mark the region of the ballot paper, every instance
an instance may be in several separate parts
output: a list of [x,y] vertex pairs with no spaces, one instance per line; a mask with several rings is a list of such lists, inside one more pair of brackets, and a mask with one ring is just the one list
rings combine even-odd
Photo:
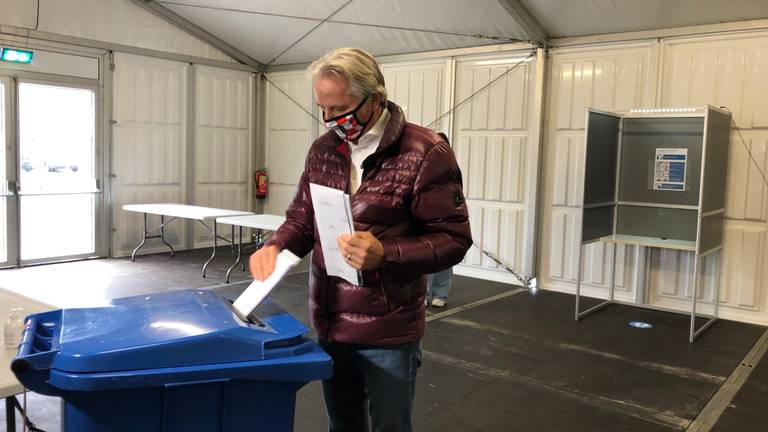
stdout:
[[349,195],[340,190],[310,183],[310,188],[315,216],[325,263],[326,271],[328,275],[340,277],[353,284],[359,285],[359,274],[356,269],[349,265],[343,258],[337,244],[337,238],[343,234],[354,234],[354,228]]
[[299,258],[288,250],[285,249],[278,254],[275,267],[272,273],[266,280],[262,281],[254,280],[246,289],[235,301],[233,306],[243,317],[247,317],[268,295],[277,284],[288,272],[300,262]]

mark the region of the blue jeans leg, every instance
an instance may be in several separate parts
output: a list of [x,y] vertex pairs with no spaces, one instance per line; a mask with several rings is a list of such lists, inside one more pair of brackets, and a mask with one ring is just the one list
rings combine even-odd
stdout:
[[427,299],[431,301],[432,298],[440,298],[446,301],[450,291],[452,276],[452,268],[450,268],[440,272],[428,275],[427,288],[428,286]]
[[323,391],[330,424],[329,432],[368,432],[369,417],[372,432],[412,432],[411,418],[413,407],[417,369],[421,364],[421,350],[419,342],[383,347],[348,344],[321,341],[320,344],[332,358],[334,362],[333,377],[323,381]]

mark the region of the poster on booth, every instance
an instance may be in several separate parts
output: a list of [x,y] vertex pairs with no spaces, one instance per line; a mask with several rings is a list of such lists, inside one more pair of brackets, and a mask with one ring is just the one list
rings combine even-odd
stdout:
[[655,148],[655,155],[653,190],[681,191],[686,191],[686,186],[685,180],[687,163],[687,155],[688,149],[682,148]]

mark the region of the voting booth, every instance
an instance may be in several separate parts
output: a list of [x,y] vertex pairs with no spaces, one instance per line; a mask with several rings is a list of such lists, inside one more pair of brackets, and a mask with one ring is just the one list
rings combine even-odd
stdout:
[[108,307],[58,310],[29,316],[18,354],[11,366],[20,382],[33,391],[46,395],[59,396],[64,400],[63,430],[71,432],[110,431],[257,431],[293,431],[295,393],[309,381],[328,378],[332,372],[331,358],[306,336],[308,330],[280,307],[268,301],[261,304],[246,318],[228,300],[210,291],[184,290],[113,300]]
[[[576,320],[614,302],[615,272],[615,247],[616,243],[690,251],[694,254],[693,283],[690,335],[691,342],[716,319],[719,293],[715,295],[714,313],[700,330],[695,329],[696,307],[700,259],[722,248],[725,219],[726,182],[729,151],[730,112],[709,106],[698,108],[637,109],[626,112],[610,112],[594,108],[587,109],[586,147],[585,151],[581,233],[578,253],[579,271],[576,294]],[[613,254],[609,298],[604,302],[582,312],[579,308],[583,246],[598,241],[613,243]]]

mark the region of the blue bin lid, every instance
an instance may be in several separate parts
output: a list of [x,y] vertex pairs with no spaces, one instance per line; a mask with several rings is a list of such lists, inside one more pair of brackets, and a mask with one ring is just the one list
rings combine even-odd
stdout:
[[196,290],[183,290],[113,300],[107,307],[62,310],[61,329],[58,347],[59,351],[54,358],[50,368],[62,371],[87,373],[204,365],[271,359],[299,355],[311,348],[304,336],[309,330],[280,307],[268,301],[259,306],[250,317],[257,316],[260,323],[245,321],[237,315],[228,300],[210,291]]

